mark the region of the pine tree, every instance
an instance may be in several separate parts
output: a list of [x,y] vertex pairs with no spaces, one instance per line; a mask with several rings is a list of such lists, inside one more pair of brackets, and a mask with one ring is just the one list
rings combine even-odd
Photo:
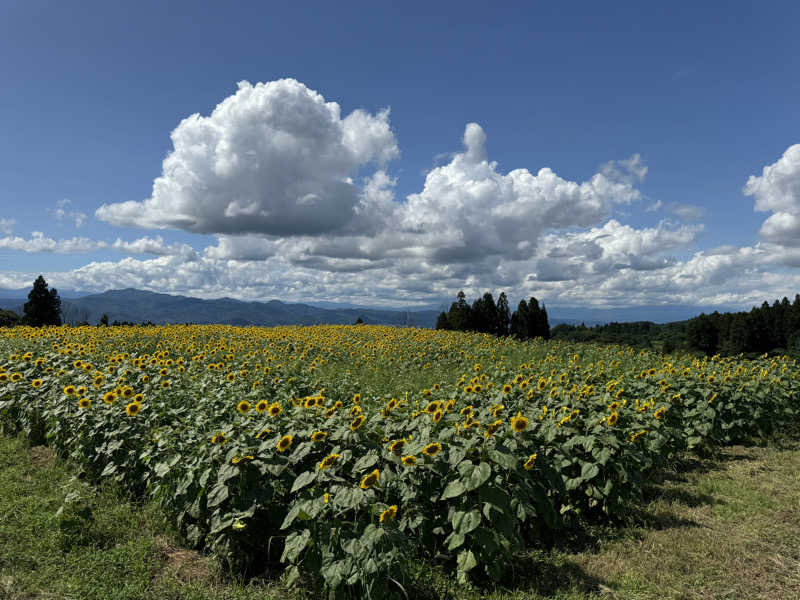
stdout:
[[32,326],[55,325],[61,325],[61,301],[56,289],[52,288],[48,289],[48,285],[41,274],[34,282],[31,290],[28,295],[28,301],[24,306],[24,319],[27,324]]
[[507,298],[504,292],[501,292],[498,298],[496,307],[497,313],[497,328],[496,335],[505,336],[509,334],[510,318],[510,312]]
[[452,304],[448,313],[448,319],[453,330],[460,331],[468,331],[473,329],[473,322],[472,311],[466,300],[463,290],[457,294],[457,301]]
[[440,330],[451,330],[451,325],[448,318],[447,313],[441,312],[438,317],[436,323],[435,329]]
[[520,301],[517,310],[511,315],[511,334],[521,340],[527,339],[529,314],[528,305],[524,299]]

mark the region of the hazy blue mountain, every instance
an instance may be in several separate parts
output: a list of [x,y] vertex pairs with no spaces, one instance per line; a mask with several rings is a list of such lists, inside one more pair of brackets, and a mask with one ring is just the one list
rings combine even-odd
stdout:
[[[228,298],[209,300],[183,296],[176,296],[132,289],[116,290],[69,299],[62,299],[62,312],[65,323],[87,322],[97,324],[104,313],[108,315],[109,321],[166,323],[216,323],[238,325],[285,325],[298,324],[305,325],[325,323],[334,324],[352,324],[359,317],[368,324],[406,325],[420,327],[433,327],[438,313],[430,310],[414,311],[359,308],[326,309],[303,304],[292,304],[273,300],[266,302],[245,302]],[[24,299],[0,299],[0,308],[8,308],[21,314]]]
[[577,324],[583,323],[588,326],[613,322],[632,322],[649,321],[657,323],[666,323],[686,320],[704,313],[708,314],[717,311],[721,312],[747,310],[752,307],[728,306],[661,305],[653,306],[637,306],[607,309],[591,308],[576,308],[552,306],[547,305],[547,310],[551,325],[560,323]]

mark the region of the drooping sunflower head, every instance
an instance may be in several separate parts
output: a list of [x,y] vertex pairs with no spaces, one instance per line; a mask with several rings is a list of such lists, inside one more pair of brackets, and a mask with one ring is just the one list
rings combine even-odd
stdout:
[[523,432],[528,427],[529,421],[527,417],[521,415],[521,412],[518,412],[516,416],[511,418],[511,426],[513,431],[517,433]]
[[389,450],[391,453],[399,455],[402,451],[402,450],[406,443],[406,439],[397,439],[390,443]]
[[340,455],[334,453],[327,456],[320,462],[319,466],[319,470],[324,470],[330,468],[340,457]]
[[236,408],[239,413],[241,414],[245,414],[249,412],[251,408],[251,406],[249,402],[245,400],[243,400],[238,403]]
[[425,456],[433,457],[437,454],[442,450],[442,444],[438,442],[428,443],[423,449],[422,452]]
[[389,522],[394,519],[397,513],[398,509],[397,505],[392,505],[381,513],[379,519],[379,523],[385,523]]
[[537,453],[532,453],[528,458],[523,465],[523,467],[527,470],[531,470],[533,467],[537,457]]
[[277,442],[276,447],[279,452],[285,452],[292,444],[293,436],[288,434],[285,435]]
[[365,422],[366,418],[363,414],[359,414],[352,420],[349,427],[353,431],[358,430]]
[[361,489],[368,489],[378,482],[380,474],[379,470],[375,469],[370,473],[364,476],[361,481],[360,486]]
[[443,412],[440,408],[439,410],[435,411],[431,416],[432,421],[435,423],[439,423],[441,420],[443,416]]
[[323,441],[327,438],[328,434],[327,432],[319,430],[315,431],[311,434],[311,440],[314,442],[319,442]]
[[486,427],[485,434],[486,437],[491,437],[501,426],[503,422],[502,419],[497,419]]

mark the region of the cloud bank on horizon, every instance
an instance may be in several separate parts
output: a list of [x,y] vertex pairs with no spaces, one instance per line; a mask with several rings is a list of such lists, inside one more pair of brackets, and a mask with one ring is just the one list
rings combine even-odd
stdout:
[[[519,296],[537,295],[552,305],[609,306],[673,303],[696,304],[749,304],[781,296],[800,287],[800,149],[800,143],[787,148],[782,157],[745,181],[742,191],[766,217],[753,245],[690,251],[703,229],[704,208],[690,204],[666,204],[646,198],[638,187],[649,172],[641,156],[612,157],[585,181],[569,181],[548,168],[503,170],[489,156],[487,134],[478,123],[465,124],[462,150],[428,172],[421,190],[399,198],[391,165],[401,152],[387,108],[373,113],[360,109],[343,116],[340,106],[292,78],[254,84],[243,82],[206,117],[196,113],[182,120],[171,134],[172,147],[147,199],[102,204],[93,215],[111,226],[213,235],[217,242],[201,248],[148,235],[129,241],[108,242],[81,237],[55,239],[35,230],[29,237],[13,236],[14,220],[0,219],[0,248],[28,253],[91,253],[101,250],[133,255],[116,260],[93,260],[79,268],[45,274],[52,286],[90,291],[129,287],[207,297],[230,296],[245,299],[335,300],[388,305],[423,303],[451,297],[461,288],[470,296],[503,290]],[[655,226],[638,228],[623,222],[633,206],[642,212],[670,213]],[[0,272],[0,287],[27,287],[35,273]],[[55,216],[80,228],[87,215],[70,211],[66,200],[58,205]]]

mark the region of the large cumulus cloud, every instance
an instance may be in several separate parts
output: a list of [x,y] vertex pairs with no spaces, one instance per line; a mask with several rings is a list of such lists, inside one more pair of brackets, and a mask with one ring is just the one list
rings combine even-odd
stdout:
[[255,85],[241,81],[238,91],[221,102],[207,118],[196,113],[184,119],[171,134],[173,149],[163,161],[162,174],[154,182],[151,197],[145,200],[102,205],[96,212],[96,217],[116,225],[133,225],[150,228],[173,228],[202,233],[261,233],[279,236],[320,234],[346,228],[359,210],[363,211],[362,189],[352,181],[359,169],[371,162],[382,164],[398,154],[397,144],[389,125],[388,109],[373,115],[359,109],[342,118],[340,107],[296,80],[284,79]]

